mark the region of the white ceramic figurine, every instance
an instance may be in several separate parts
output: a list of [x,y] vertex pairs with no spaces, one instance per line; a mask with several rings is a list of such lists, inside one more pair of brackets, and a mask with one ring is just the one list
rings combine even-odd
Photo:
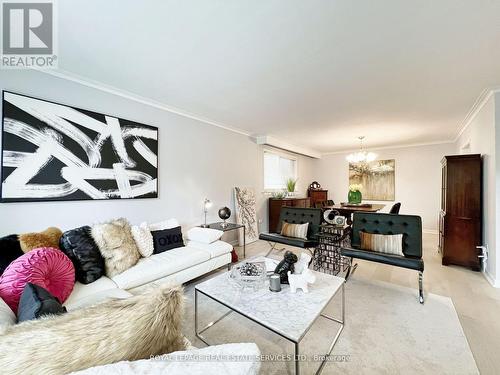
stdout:
[[290,291],[295,294],[297,289],[302,289],[303,293],[308,293],[308,283],[315,283],[316,277],[312,271],[306,268],[301,274],[292,274],[288,270],[288,279],[290,287]]

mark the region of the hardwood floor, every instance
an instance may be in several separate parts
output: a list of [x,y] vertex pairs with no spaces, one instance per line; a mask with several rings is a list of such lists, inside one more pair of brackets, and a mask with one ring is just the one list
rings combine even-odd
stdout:
[[[500,374],[500,355],[498,354],[500,346],[500,290],[492,287],[481,273],[471,271],[465,268],[453,266],[442,266],[440,256],[437,251],[437,235],[429,234],[424,234],[424,259],[425,263],[424,282],[425,293],[431,293],[450,297],[454,304],[466,336],[479,369],[482,374]],[[380,280],[415,289],[415,299],[417,300],[418,277],[416,272],[395,267],[363,261],[357,261],[358,267],[354,274],[353,278]],[[247,257],[268,253],[269,246],[266,242],[258,241],[247,246]],[[273,252],[273,258],[281,258],[281,253]],[[300,254],[300,249],[294,248],[286,248]],[[242,251],[238,247],[238,254],[242,255]]]

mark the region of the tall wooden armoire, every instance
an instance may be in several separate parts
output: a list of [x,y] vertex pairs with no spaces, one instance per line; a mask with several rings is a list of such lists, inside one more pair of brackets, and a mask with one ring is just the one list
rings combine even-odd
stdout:
[[482,160],[479,154],[447,156],[442,160],[442,178],[441,207],[439,229],[439,246],[442,256],[442,264],[447,266],[451,264],[465,266],[477,271],[481,270],[480,252],[476,247],[482,245]]

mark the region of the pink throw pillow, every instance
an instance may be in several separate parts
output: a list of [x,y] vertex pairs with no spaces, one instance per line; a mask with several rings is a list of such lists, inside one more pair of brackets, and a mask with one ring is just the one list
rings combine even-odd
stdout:
[[59,249],[44,247],[32,251],[23,255],[12,262],[6,269],[0,278],[0,296],[16,314],[20,298],[26,284],[30,282],[46,289],[62,303],[68,298],[75,284],[75,272],[74,267],[70,259],[62,252]]

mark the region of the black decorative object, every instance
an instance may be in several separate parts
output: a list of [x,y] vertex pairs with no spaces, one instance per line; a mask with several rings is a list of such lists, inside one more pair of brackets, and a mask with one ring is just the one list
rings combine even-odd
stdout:
[[158,194],[158,128],[111,116],[4,91],[3,96],[2,139],[1,202],[57,201],[142,198],[156,198]]
[[288,284],[288,277],[287,272],[289,271],[294,272],[294,263],[298,262],[298,257],[294,253],[290,251],[286,251],[284,255],[284,259],[279,263],[274,272],[275,273],[280,275],[280,280],[282,284]]
[[317,190],[321,189],[321,184],[319,182],[315,181],[313,181],[309,186],[309,190]]
[[231,214],[231,210],[227,207],[223,207],[219,209],[218,214],[219,216],[223,221],[224,222],[220,225],[224,228],[228,226],[227,225],[226,220],[230,218]]
[[58,315],[66,312],[66,308],[62,306],[58,299],[45,289],[37,285],[31,283],[27,283],[21,295],[19,305],[17,316],[18,318],[18,323],[25,321],[37,319],[45,315]]

